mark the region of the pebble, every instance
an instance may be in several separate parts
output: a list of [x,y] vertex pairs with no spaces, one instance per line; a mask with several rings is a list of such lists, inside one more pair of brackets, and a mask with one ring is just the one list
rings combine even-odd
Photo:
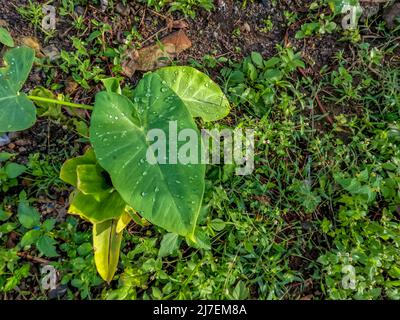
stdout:
[[6,20],[0,19],[0,27],[7,27],[8,26],[8,22]]
[[20,153],[25,152],[27,149],[24,147],[20,147],[18,150]]
[[66,285],[59,285],[54,289],[49,291],[48,296],[48,297],[50,300],[59,299],[63,299],[67,292],[68,286]]
[[20,139],[14,142],[15,144],[15,145],[19,146],[23,146],[27,144],[28,143],[24,140]]
[[8,146],[8,148],[13,149],[15,148],[15,144],[13,143],[9,143]]
[[2,146],[6,145],[10,143],[10,137],[6,134],[2,134],[4,135],[0,135],[0,146]]
[[242,25],[243,32],[245,32],[249,33],[251,30],[251,29],[250,25],[246,22]]
[[54,61],[60,58],[60,52],[58,48],[54,45],[50,45],[42,49],[42,51],[45,55],[47,57],[51,60],[49,61]]

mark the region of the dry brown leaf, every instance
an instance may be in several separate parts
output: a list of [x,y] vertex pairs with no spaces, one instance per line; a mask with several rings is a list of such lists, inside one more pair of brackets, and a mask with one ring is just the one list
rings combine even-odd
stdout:
[[167,22],[167,27],[170,32],[173,29],[187,29],[189,26],[186,21],[182,20],[176,20],[168,19]]
[[159,43],[137,50],[128,50],[125,57],[122,62],[123,73],[131,78],[135,71],[150,71],[167,65],[181,52],[191,47],[192,43],[183,30],[179,30],[160,40],[161,44]]
[[29,47],[35,50],[36,56],[39,58],[43,58],[45,57],[41,51],[41,46],[38,39],[34,37],[33,37],[26,36],[19,39],[19,42],[21,45]]

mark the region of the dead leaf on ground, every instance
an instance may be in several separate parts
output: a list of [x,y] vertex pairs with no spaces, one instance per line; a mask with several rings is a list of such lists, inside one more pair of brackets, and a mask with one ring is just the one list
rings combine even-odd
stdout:
[[167,22],[167,27],[169,31],[172,31],[172,29],[187,29],[189,26],[187,22],[182,19],[180,20],[176,20],[168,19]]
[[35,50],[36,56],[39,58],[43,58],[45,57],[41,51],[41,46],[38,39],[34,37],[26,36],[21,38],[18,41],[20,45],[21,45],[29,47]]
[[192,43],[183,30],[179,30],[160,40],[161,44],[159,43],[137,50],[133,49],[126,52],[126,55],[122,62],[123,73],[130,78],[136,71],[150,71],[167,65],[181,52],[191,47]]

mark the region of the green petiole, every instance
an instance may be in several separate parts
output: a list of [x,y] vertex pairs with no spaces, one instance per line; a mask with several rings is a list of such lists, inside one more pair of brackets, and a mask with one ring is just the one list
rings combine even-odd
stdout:
[[34,96],[30,96],[29,94],[28,98],[33,101],[38,101],[42,102],[53,103],[69,107],[75,108],[79,108],[89,110],[93,110],[93,107],[88,105],[82,104],[78,104],[70,102],[60,100],[49,98]]

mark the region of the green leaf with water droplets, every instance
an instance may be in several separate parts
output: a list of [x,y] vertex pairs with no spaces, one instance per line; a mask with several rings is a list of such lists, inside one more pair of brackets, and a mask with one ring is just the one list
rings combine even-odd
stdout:
[[[158,73],[152,73],[144,76],[134,91],[134,103],[124,96],[113,93],[103,92],[97,94],[93,113],[91,117],[90,138],[99,163],[111,175],[112,183],[123,199],[141,215],[152,223],[162,227],[169,231],[185,236],[189,236],[193,234],[197,221],[204,191],[205,164],[201,164],[198,157],[191,164],[173,163],[174,147],[167,142],[165,156],[165,164],[149,162],[147,156],[148,149],[151,157],[156,157],[150,146],[155,142],[148,141],[147,136],[150,129],[158,129],[165,133],[166,137],[174,134],[173,126],[176,125],[176,131],[181,133],[183,129],[189,129],[197,135],[194,141],[197,146],[198,156],[200,155],[200,134],[191,115],[180,98],[167,86],[163,85],[163,80]],[[180,149],[188,141],[177,141],[176,151]]]
[[5,67],[0,68],[0,132],[11,132],[23,130],[32,126],[36,120],[36,109],[33,103],[29,100],[25,94],[20,91],[27,78],[32,67],[35,53],[33,49],[22,47],[9,50],[4,56],[4,61]]
[[200,117],[205,121],[213,121],[221,119],[228,115],[230,109],[230,105],[228,100],[222,91],[220,87],[205,74],[191,67],[185,66],[173,66],[159,69],[155,72],[162,80],[163,86],[167,87],[174,91],[175,94],[179,96],[193,117]]

